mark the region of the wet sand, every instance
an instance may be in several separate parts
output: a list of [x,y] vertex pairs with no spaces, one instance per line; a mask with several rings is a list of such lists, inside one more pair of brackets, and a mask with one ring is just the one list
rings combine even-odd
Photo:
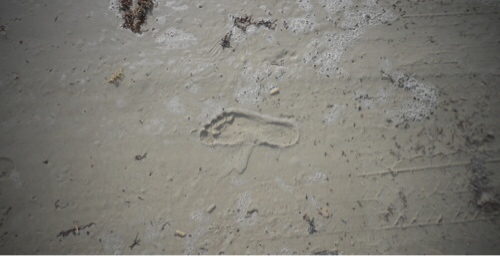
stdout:
[[118,1],[8,1],[0,1],[1,66],[0,80],[0,252],[10,254],[414,254],[500,254],[500,196],[500,118],[500,2],[472,0],[418,1],[338,1],[316,0],[286,1],[156,1],[139,35],[124,27]]

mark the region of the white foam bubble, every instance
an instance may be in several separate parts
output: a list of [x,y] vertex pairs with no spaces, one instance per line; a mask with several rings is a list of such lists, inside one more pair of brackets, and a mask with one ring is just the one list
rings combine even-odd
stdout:
[[343,9],[344,8],[345,10],[346,5],[350,5],[352,4],[351,1],[337,0],[318,0],[318,2],[325,10],[329,12],[334,13]]
[[345,108],[345,106],[336,104],[333,104],[333,105],[328,112],[326,112],[324,116],[323,121],[326,125],[335,125],[343,112]]
[[288,193],[292,193],[293,190],[291,186],[290,185],[286,185],[284,181],[279,177],[276,177],[275,179],[275,183],[277,184],[279,188]]
[[176,114],[181,114],[185,112],[185,108],[183,104],[180,101],[179,97],[177,96],[175,96],[169,101],[165,103],[165,104],[170,112]]
[[112,11],[117,17],[121,17],[120,11],[119,10],[120,4],[120,0],[110,0],[108,4],[108,10]]
[[165,49],[171,50],[176,49],[185,49],[197,44],[197,39],[194,35],[175,28],[168,28],[162,32],[153,35],[155,38],[155,42]]
[[201,123],[205,123],[212,119],[217,115],[223,111],[223,109],[227,107],[227,103],[225,102],[217,102],[211,99],[208,99],[202,103],[202,109],[200,115],[199,114],[198,119]]
[[199,223],[202,223],[206,218],[204,217],[204,213],[201,211],[198,210],[191,213],[191,219]]
[[18,170],[14,170],[9,178],[11,180],[12,180],[16,188],[18,188],[22,187],[23,184],[22,181],[20,172],[16,171]]
[[124,66],[126,66],[130,69],[133,70],[137,68],[138,67],[151,67],[158,66],[164,63],[163,62],[163,61],[158,59],[150,58],[145,58],[138,61],[131,63],[125,63]]
[[123,108],[127,104],[124,98],[120,98],[116,100],[116,106],[119,108]]
[[162,25],[166,24],[167,20],[167,16],[163,15],[164,16],[159,16],[156,18],[156,22],[161,25]]
[[[322,75],[332,75],[336,73],[340,73],[339,63],[345,51],[351,47],[365,32],[368,27],[378,25],[396,18],[392,12],[378,6],[376,0],[370,0],[362,4],[358,4],[354,5],[352,1],[335,0],[331,1],[323,0],[319,0],[325,11],[330,14],[339,21],[334,24],[342,30],[324,32],[323,37],[312,39],[308,45],[303,57],[304,63],[311,65],[316,69],[317,74]],[[328,23],[334,18],[330,18]]]
[[161,237],[160,234],[159,230],[156,229],[151,222],[148,222],[146,226],[145,232],[144,235],[144,241],[148,243],[151,243],[156,241]]
[[362,104],[364,108],[369,109],[373,109],[387,102],[387,97],[388,93],[390,93],[391,89],[387,89],[383,88],[378,91],[376,95],[369,95],[366,91],[362,90],[358,90],[354,91],[354,100],[355,100]]
[[123,254],[123,248],[125,247],[123,242],[120,236],[116,234],[101,234],[99,239],[101,243],[101,244],[104,254],[112,254],[116,255]]
[[195,210],[197,211],[191,212],[191,219],[194,221],[198,224],[196,229],[190,233],[191,236],[183,238],[185,239],[185,253],[188,254],[193,254],[195,251],[197,242],[209,231],[210,223],[210,218],[208,214],[203,211],[199,210]]
[[149,120],[144,127],[145,131],[150,134],[153,135],[157,135],[163,132],[165,125],[164,121],[161,119],[155,118],[150,120]]
[[399,93],[401,98],[399,102],[401,102],[400,108],[395,110],[387,111],[386,116],[397,124],[420,121],[430,117],[432,111],[438,102],[438,90],[434,85],[421,82],[412,76],[410,75],[398,72],[393,72],[389,70],[383,71],[390,76],[394,80],[394,84],[397,88],[394,93]]
[[279,252],[278,254],[283,255],[291,255],[293,254],[291,250],[285,247],[282,247]]
[[236,186],[242,186],[247,184],[247,181],[243,179],[238,179],[240,178],[233,177],[231,180],[231,185]]
[[240,227],[251,226],[255,225],[258,219],[258,214],[254,213],[255,214],[248,215],[252,201],[251,195],[249,192],[245,192],[238,197],[238,201],[236,206],[239,211],[237,214],[237,222]]
[[316,22],[315,19],[312,14],[307,14],[306,16],[302,17],[292,18],[288,20],[288,26],[290,30],[294,34],[298,35],[299,34],[304,34],[313,30]]
[[184,4],[180,4],[175,1],[167,1],[165,5],[166,6],[176,11],[184,11],[188,9],[189,8],[188,5]]
[[297,5],[298,3],[299,8],[300,8],[305,11],[310,11],[313,7],[312,3],[308,0],[296,0]]
[[403,108],[400,112],[399,118],[409,121],[419,121],[429,116],[431,111],[432,111],[433,107],[437,105],[437,91],[434,86],[420,82],[411,76],[404,84],[403,88],[410,91],[413,97],[410,97],[403,102]]
[[262,99],[260,95],[261,93],[261,87],[259,86],[248,86],[237,89],[234,94],[234,97],[236,101],[243,105],[257,105]]
[[240,30],[242,29],[232,28],[232,33],[231,40],[234,41],[235,44],[238,44],[246,40],[248,36],[248,34],[242,31]]
[[329,180],[327,175],[324,175],[326,174],[319,172],[317,172],[313,175],[308,177],[307,180],[310,183],[314,183],[325,182]]
[[190,82],[187,82],[184,86],[188,91],[194,94],[198,94],[201,90],[201,89],[197,84],[192,81],[188,81]]

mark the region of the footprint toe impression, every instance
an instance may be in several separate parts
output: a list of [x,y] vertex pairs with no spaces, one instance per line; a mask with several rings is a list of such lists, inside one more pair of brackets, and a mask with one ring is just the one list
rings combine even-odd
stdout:
[[241,174],[246,170],[249,159],[253,151],[254,145],[261,145],[273,148],[283,148],[293,146],[298,142],[299,136],[299,128],[297,123],[291,119],[274,117],[242,109],[227,109],[206,124],[200,132],[200,138],[201,142],[207,145],[212,146],[220,145],[225,146],[235,146],[239,147],[232,158],[234,161],[234,166],[232,170],[235,170]]
[[203,143],[211,146],[218,145],[226,145],[230,146],[235,145],[251,144],[282,148],[294,145],[298,142],[299,136],[299,128],[296,122],[291,119],[274,117],[242,109],[227,109],[217,116],[204,126],[200,133],[200,139]]

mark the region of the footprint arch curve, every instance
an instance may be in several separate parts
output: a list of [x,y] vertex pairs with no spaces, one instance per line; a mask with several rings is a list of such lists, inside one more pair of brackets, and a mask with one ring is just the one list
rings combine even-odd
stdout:
[[209,146],[222,145],[230,146],[237,145],[261,145],[281,148],[293,146],[298,142],[300,134],[299,125],[295,120],[288,118],[275,117],[243,109],[234,108],[230,108],[223,111],[202,128],[199,134],[201,142]]

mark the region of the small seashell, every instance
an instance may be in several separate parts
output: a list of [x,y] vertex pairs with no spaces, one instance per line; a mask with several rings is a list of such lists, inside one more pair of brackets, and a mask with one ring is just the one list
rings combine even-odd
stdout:
[[270,95],[274,95],[279,93],[279,88],[275,87],[277,88],[275,88],[270,91]]
[[320,207],[317,209],[319,214],[324,217],[327,218],[329,218],[330,214],[329,215],[328,209],[327,209]]
[[186,236],[186,233],[182,231],[178,230],[175,231],[175,236],[177,236],[183,238]]
[[207,212],[210,213],[214,212],[212,211],[217,207],[215,206],[217,205],[213,204],[207,208]]

